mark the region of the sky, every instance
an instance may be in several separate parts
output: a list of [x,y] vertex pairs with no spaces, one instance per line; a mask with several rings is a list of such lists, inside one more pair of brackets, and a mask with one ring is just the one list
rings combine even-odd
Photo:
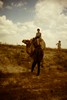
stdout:
[[22,40],[25,39],[30,39],[34,37],[35,37],[37,30],[37,28],[40,28],[42,34],[42,38],[43,38],[45,42],[47,47],[55,48],[57,47],[56,44],[60,39],[62,48],[67,48],[67,0],[0,0],[0,42],[3,43],[13,44],[18,45],[16,44],[21,45],[22,45]]

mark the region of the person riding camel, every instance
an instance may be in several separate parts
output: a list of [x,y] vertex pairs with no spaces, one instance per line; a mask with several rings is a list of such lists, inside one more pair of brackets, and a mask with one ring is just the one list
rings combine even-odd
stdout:
[[39,28],[37,29],[36,38],[41,38],[41,33]]
[[34,57],[33,55],[34,59],[34,62],[33,60],[31,72],[33,72],[34,69],[37,63],[38,66],[37,77],[40,73],[40,64],[43,58],[43,51],[41,47],[41,40],[42,42],[41,37],[40,29],[37,29],[36,37],[34,38],[33,39],[33,44],[35,48],[33,53]]
[[29,40],[23,40],[22,42],[26,44],[26,51],[30,56],[31,57],[33,58],[32,67],[31,65],[32,69],[31,67],[31,72],[33,72],[36,65],[37,63],[38,67],[37,76],[41,73],[40,72],[41,61],[43,66],[43,59],[44,55],[45,43],[43,39],[41,38],[41,34],[40,29],[37,29],[37,32],[35,37]]
[[[37,44],[39,44],[41,46],[41,48],[43,50],[43,58],[41,62],[41,66],[43,67],[45,62],[44,62],[45,55],[44,55],[45,54],[44,51],[46,47],[46,44],[45,41],[43,43],[42,36],[41,35],[43,34],[41,33],[39,28],[37,29],[36,37],[35,37],[37,39]],[[44,45],[45,45],[45,46]],[[44,48],[45,47],[45,48]]]
[[41,40],[41,33],[39,28],[38,27],[37,32],[35,38],[37,41],[37,45],[42,45],[40,44]]

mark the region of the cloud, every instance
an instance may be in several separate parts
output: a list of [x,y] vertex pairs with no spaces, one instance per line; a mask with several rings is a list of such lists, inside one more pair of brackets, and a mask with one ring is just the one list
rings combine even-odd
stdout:
[[17,7],[21,7],[27,4],[27,2],[23,2],[21,1],[17,3],[13,3],[12,1],[11,6]]
[[41,27],[41,28],[43,31],[43,37],[46,41],[48,44],[49,45],[55,47],[55,43],[59,40],[60,40],[64,43],[63,47],[65,47],[66,46],[67,48],[67,45],[65,41],[67,41],[67,17],[63,12],[61,15],[61,12],[65,9],[63,8],[67,7],[67,0],[38,0],[38,1],[35,7],[35,14],[36,12],[35,20],[35,24],[40,27]]
[[8,5],[7,4],[6,9],[7,9],[11,10],[12,8],[12,6]]
[[0,19],[0,34],[13,34],[17,32],[17,26],[11,21],[7,19],[6,20],[6,16],[1,16]]
[[3,6],[3,1],[0,0],[0,10]]
[[[6,16],[1,16],[0,19],[0,42],[4,42],[12,44],[16,44],[18,40],[17,38],[19,37],[19,32],[18,34],[19,30],[19,29],[16,24],[12,22],[12,21],[7,19]],[[20,38],[19,39],[20,41]]]
[[60,13],[63,14],[66,16],[67,16],[67,7],[64,7],[63,11]]
[[[18,8],[23,7],[28,4],[26,3],[28,2],[24,2],[20,1],[21,2],[14,2],[16,3],[13,2],[9,5],[6,6],[6,8],[10,10],[11,9],[14,7]],[[25,8],[24,7],[24,9],[25,9]]]
[[35,26],[33,21],[29,22],[21,23],[14,23],[10,20],[7,19],[6,16],[1,16],[0,19],[0,42],[4,42],[14,44],[20,43],[21,44],[22,39],[29,39],[35,36],[34,32],[35,34],[35,30],[33,30],[37,27]]

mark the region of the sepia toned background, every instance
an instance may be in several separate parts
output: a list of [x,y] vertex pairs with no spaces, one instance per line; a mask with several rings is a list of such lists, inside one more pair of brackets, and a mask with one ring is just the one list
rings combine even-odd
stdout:
[[[67,0],[0,0],[0,100],[67,100]],[[46,44],[46,48],[44,50],[43,65],[44,66],[40,65],[40,75],[36,77],[38,68],[37,65],[35,67],[33,73],[31,73],[31,69],[33,60],[30,56],[26,51],[26,44],[25,46],[22,42],[23,39],[30,39],[34,37],[35,37],[37,29],[38,28],[40,28],[42,34],[42,38],[43,38]],[[58,43],[59,39],[61,42],[61,46],[59,47],[57,43]]]

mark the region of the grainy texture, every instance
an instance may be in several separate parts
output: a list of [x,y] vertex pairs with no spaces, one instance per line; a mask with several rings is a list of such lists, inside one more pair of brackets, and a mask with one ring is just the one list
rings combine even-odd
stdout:
[[25,47],[26,46],[15,46],[3,44],[0,44],[0,100],[67,100],[67,49],[62,49],[59,53],[57,49],[54,49],[46,48],[45,53],[44,63],[44,67],[42,68],[41,66],[41,71],[40,76],[36,76],[37,70],[37,65],[35,68],[33,73],[31,73],[31,68],[32,60],[26,52]]

